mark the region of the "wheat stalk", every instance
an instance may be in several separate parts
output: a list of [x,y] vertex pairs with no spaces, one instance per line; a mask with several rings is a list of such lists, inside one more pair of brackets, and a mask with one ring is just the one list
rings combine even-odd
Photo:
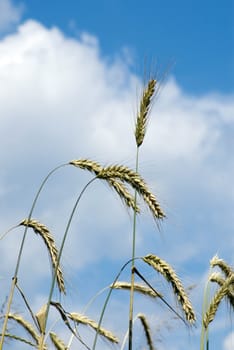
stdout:
[[224,282],[217,292],[216,293],[211,301],[207,311],[204,316],[203,319],[203,324],[205,328],[206,329],[207,329],[209,324],[214,320],[215,315],[222,300],[224,298],[229,295],[230,287],[233,287],[234,281],[234,274],[231,274]]
[[163,219],[165,215],[160,206],[155,196],[151,193],[142,177],[136,172],[123,165],[113,165],[104,168],[97,176],[102,179],[117,178],[121,181],[127,183],[134,188],[137,192],[144,200],[148,206],[152,213],[154,218]]
[[[142,284],[136,283],[134,285],[134,291],[142,294],[145,295],[149,296],[153,298],[160,297],[158,296],[162,297],[163,296],[159,293],[156,293],[150,288]],[[111,285],[110,284],[110,288],[117,289],[131,290],[131,283],[119,281]]]
[[63,341],[53,332],[51,332],[49,333],[50,337],[50,338],[52,342],[57,350],[66,350],[68,349],[65,345]]
[[145,315],[140,313],[140,314],[137,315],[137,316],[140,320],[142,324],[145,334],[147,340],[147,344],[148,344],[150,350],[154,350],[155,349],[153,343],[151,336],[151,332],[150,327],[147,320]]
[[140,147],[143,142],[145,136],[147,124],[148,115],[151,103],[151,101],[155,91],[156,81],[155,79],[150,79],[146,87],[143,92],[140,104],[140,109],[137,115],[137,117],[135,129],[135,136],[137,147]]
[[185,291],[182,284],[177,275],[170,265],[165,261],[157,256],[152,254],[148,254],[147,256],[143,257],[143,260],[161,274],[163,275],[166,280],[170,283],[177,298],[185,314],[187,320],[191,323],[195,322],[196,318],[194,313],[193,308]]
[[81,324],[89,326],[99,333],[101,335],[113,343],[118,343],[119,341],[117,337],[111,332],[101,327],[99,328],[97,323],[93,320],[92,320],[85,316],[81,314],[77,313],[70,313],[69,312],[68,317],[77,323],[81,323]]
[[58,250],[55,244],[54,238],[53,237],[51,233],[46,226],[39,222],[33,219],[27,220],[29,219],[25,219],[19,224],[21,225],[29,227],[33,229],[35,233],[40,235],[44,241],[48,250],[51,260],[52,266],[56,274],[56,278],[58,287],[60,291],[61,292],[66,293],[65,288],[63,273],[58,261]]

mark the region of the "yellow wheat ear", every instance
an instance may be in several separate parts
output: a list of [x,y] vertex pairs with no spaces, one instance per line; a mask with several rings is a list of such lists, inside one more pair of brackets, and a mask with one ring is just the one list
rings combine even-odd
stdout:
[[59,289],[62,293],[66,294],[64,280],[63,273],[58,261],[58,250],[55,244],[55,242],[52,234],[47,227],[43,224],[35,220],[31,219],[26,219],[22,221],[21,221],[20,225],[26,226],[32,228],[36,234],[39,234],[42,238],[45,243],[48,250],[52,265],[52,269],[56,270],[56,276],[57,284]]

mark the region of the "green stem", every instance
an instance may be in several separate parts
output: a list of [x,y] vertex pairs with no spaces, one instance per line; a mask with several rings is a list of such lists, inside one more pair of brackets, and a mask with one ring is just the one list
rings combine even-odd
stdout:
[[50,306],[55,285],[57,272],[60,262],[65,243],[68,233],[72,220],[78,205],[84,193],[87,188],[93,181],[97,179],[97,177],[94,177],[86,184],[80,193],[74,205],[67,224],[58,255],[57,263],[54,270],[53,277],[49,294],[46,311],[45,314],[45,323],[44,332],[42,335],[41,350],[43,349],[44,343],[46,325],[48,318]]
[[[93,343],[92,350],[95,350],[98,336],[99,332],[106,308],[110,298],[113,290],[115,288],[110,288],[109,292],[108,293],[100,316],[98,325],[97,330],[95,336],[94,342]],[[113,285],[116,283],[122,272],[128,264],[132,262],[132,259],[131,259],[127,261],[122,267],[114,280]],[[141,259],[139,258],[135,258],[135,260],[137,259]]]
[[210,283],[209,279],[210,273],[209,271],[208,278],[208,279],[205,286],[204,293],[202,309],[202,325],[200,343],[200,350],[205,350],[205,343],[206,345],[206,350],[210,349],[209,348],[209,344],[208,327],[206,330],[203,323],[204,316],[207,310],[209,301],[210,291]]
[[[135,277],[134,273],[135,265],[136,237],[136,214],[137,216],[136,210],[134,210],[133,219],[133,224],[132,245],[132,255],[131,276],[131,286],[130,295],[129,316],[129,337],[128,350],[132,350],[133,330],[133,313],[134,293],[134,285]],[[137,147],[136,160],[136,172],[138,172],[139,158],[139,147]],[[135,196],[134,201],[136,207],[137,199],[137,193],[135,190]]]
[[[19,251],[16,264],[14,275],[12,279],[12,282],[10,291],[8,299],[5,317],[2,330],[2,336],[0,342],[0,349],[2,350],[6,331],[8,322],[8,316],[10,312],[12,302],[15,288],[17,282],[17,278],[19,270],[20,263],[22,255],[23,249],[25,243],[28,226],[26,226],[24,232]],[[58,166],[51,171],[50,172],[45,178],[42,183],[35,197],[29,213],[28,220],[30,220],[37,201],[40,194],[44,186],[48,179],[54,172],[63,167],[69,164],[67,163]]]

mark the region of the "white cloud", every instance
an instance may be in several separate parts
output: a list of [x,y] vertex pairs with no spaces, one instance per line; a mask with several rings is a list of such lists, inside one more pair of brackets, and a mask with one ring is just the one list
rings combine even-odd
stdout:
[[224,348],[222,349],[227,350],[232,350],[234,347],[234,332],[231,333],[226,337],[224,341],[224,346],[223,344]]
[[12,28],[12,26],[18,24],[21,18],[23,10],[23,5],[21,4],[16,6],[11,0],[0,0],[0,33],[1,31],[3,32],[8,30]]
[[[90,157],[104,164],[119,162],[134,167],[135,149],[133,133],[134,129],[135,91],[140,79],[132,74],[126,65],[119,58],[110,63],[101,55],[97,38],[85,33],[77,40],[68,38],[56,28],[48,29],[38,22],[30,20],[22,24],[17,31],[0,41],[0,116],[1,120],[0,137],[1,142],[0,155],[0,196],[2,208],[1,232],[27,215],[33,197],[43,177],[52,167],[75,158]],[[189,263],[194,266],[207,262],[218,249],[220,257],[231,258],[234,245],[228,235],[232,222],[231,210],[234,198],[232,182],[234,167],[232,158],[233,140],[232,134],[234,122],[233,112],[234,104],[232,98],[218,94],[199,97],[188,95],[179,87],[175,79],[171,77],[163,89],[152,111],[146,138],[140,156],[141,170],[165,206],[171,208],[165,226],[165,241],[159,241],[155,226],[149,224],[146,215],[139,222],[138,254],[144,254],[152,251],[176,264]],[[89,268],[95,282],[100,277],[105,286],[109,283],[109,264],[117,261],[121,264],[130,254],[131,221],[112,192],[102,184],[94,183],[85,194],[71,229],[70,238],[65,247],[65,261],[71,265],[71,270]],[[90,177],[77,170],[64,168],[54,175],[41,196],[34,216],[46,223],[60,242],[72,206],[81,188]],[[21,277],[27,288],[39,289],[41,278],[44,282],[49,275],[47,257],[42,245],[32,235],[27,243],[30,248],[24,256],[21,271],[28,271]],[[12,274],[19,245],[19,237],[15,241],[14,236],[21,233],[13,231],[1,242],[0,249],[3,263],[1,267],[4,274]],[[32,268],[37,275],[37,281],[34,285],[27,279]],[[107,259],[106,270],[99,275],[98,264]],[[226,240],[220,239],[225,232]]]

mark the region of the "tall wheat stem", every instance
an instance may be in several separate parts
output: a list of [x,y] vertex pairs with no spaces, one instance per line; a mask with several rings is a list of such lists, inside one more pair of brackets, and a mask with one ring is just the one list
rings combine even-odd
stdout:
[[68,233],[72,220],[78,205],[85,191],[90,184],[98,178],[94,177],[86,184],[80,193],[74,205],[67,224],[64,235],[62,241],[59,251],[57,262],[57,263],[54,270],[53,277],[50,289],[47,305],[45,315],[44,332],[43,332],[41,341],[40,348],[39,350],[43,350],[46,326],[48,318],[49,313],[50,305],[52,298],[56,280],[57,272],[59,266],[65,243]]
[[[4,349],[3,348],[4,340],[8,322],[8,316],[10,312],[11,306],[13,300],[14,292],[16,286],[18,273],[21,259],[26,238],[28,228],[26,225],[24,232],[17,259],[14,275],[12,279],[12,282],[7,304],[6,312],[2,330],[2,336],[0,342],[0,350]],[[28,219],[30,220],[39,196],[45,184],[51,175],[59,169],[69,164],[66,163],[58,166],[49,172],[49,173],[45,178],[41,184],[37,193],[35,197],[31,208],[29,214]]]
[[[133,223],[132,244],[132,254],[131,275],[131,286],[130,295],[129,316],[129,344],[128,346],[129,350],[132,350],[133,330],[133,313],[134,293],[134,289],[135,275],[134,271],[135,267],[135,261],[136,241],[136,218],[137,214],[135,209],[134,211],[133,218]],[[137,147],[136,158],[136,172],[138,172],[139,164],[139,147]],[[136,207],[137,201],[137,193],[135,190],[135,198],[134,196],[135,205]]]
[[[210,296],[210,280],[208,276],[208,279],[205,286],[203,299],[202,312],[202,325],[200,341],[200,350],[208,350],[209,348],[209,342],[208,327],[206,330],[203,323],[203,319],[206,312],[208,308]],[[211,272],[210,270],[208,275],[209,277],[211,273]]]

